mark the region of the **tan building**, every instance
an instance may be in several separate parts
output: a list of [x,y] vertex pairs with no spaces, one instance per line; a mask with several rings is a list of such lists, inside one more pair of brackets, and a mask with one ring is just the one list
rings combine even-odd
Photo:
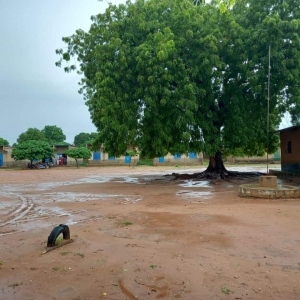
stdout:
[[[112,156],[105,152],[103,146],[99,146],[99,151],[94,151],[90,160],[88,161],[89,165],[120,165],[133,164],[137,164],[140,159],[139,154],[135,156],[129,157],[131,156],[122,156],[118,157]],[[165,165],[188,164],[203,164],[203,157],[202,153],[197,153],[191,152],[187,154],[182,154],[178,153],[174,155],[168,153],[166,156],[153,159],[153,165]],[[134,150],[134,146],[128,146],[128,150]]]
[[12,154],[13,147],[7,146],[0,146],[0,167],[16,167],[18,166],[23,167],[27,166],[28,162],[27,160],[15,161],[11,156],[11,152]]
[[[15,161],[11,156],[11,152],[12,154],[13,147],[7,146],[0,146],[0,167],[27,167],[27,166],[30,161],[28,160],[23,160]],[[74,146],[68,145],[55,145],[53,146],[54,152],[55,154],[53,158],[53,162],[55,165],[59,165],[63,160],[64,165],[68,164],[69,165],[77,164],[76,163],[75,159],[66,156],[64,153],[67,150],[74,148]],[[77,162],[82,163],[82,159]]]
[[190,152],[185,154],[177,153],[173,155],[170,153],[163,157],[159,157],[154,159],[154,164],[157,165],[174,165],[178,164],[187,165],[194,165],[192,164],[202,165],[203,163],[203,154],[201,153]]

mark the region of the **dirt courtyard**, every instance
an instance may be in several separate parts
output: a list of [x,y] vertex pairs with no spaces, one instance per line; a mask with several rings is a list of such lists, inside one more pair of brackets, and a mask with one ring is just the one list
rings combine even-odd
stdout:
[[[191,180],[173,180],[172,176],[163,176],[175,172],[200,172],[201,168],[194,169],[169,167],[125,167],[57,168],[42,170],[0,170],[0,299],[36,300],[61,299],[79,300],[90,299],[132,300],[165,299],[189,299],[193,300],[208,299],[300,299],[300,229],[299,225],[300,199],[283,201],[238,198],[238,186],[243,183],[255,182],[259,179],[226,181],[222,180],[203,181]],[[57,224],[67,224],[70,229],[72,242],[44,254],[48,236]],[[247,167],[247,171],[260,169]]]

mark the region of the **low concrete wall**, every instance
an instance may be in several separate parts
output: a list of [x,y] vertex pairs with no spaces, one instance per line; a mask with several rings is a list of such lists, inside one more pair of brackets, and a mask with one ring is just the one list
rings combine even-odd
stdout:
[[5,162],[4,160],[4,163],[2,167],[6,168],[15,167],[27,167],[27,166],[29,162],[30,161],[22,160],[20,161],[11,161]]
[[242,197],[265,198],[263,199],[289,199],[300,198],[300,189],[296,187],[292,186],[283,185],[277,188],[268,188],[262,187],[258,184],[245,184],[239,186],[239,196]]
[[282,170],[282,171],[287,172],[299,173],[300,175],[300,163],[294,162],[292,163],[283,163],[281,164]]
[[290,172],[282,171],[278,170],[274,170],[270,169],[269,172],[270,175],[273,175],[278,177],[279,178],[287,179],[292,180],[300,181],[300,173]]

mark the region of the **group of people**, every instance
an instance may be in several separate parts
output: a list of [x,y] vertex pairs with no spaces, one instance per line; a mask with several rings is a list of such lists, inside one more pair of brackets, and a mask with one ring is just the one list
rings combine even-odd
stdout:
[[66,165],[67,163],[67,158],[63,156],[57,156],[56,163],[56,165]]

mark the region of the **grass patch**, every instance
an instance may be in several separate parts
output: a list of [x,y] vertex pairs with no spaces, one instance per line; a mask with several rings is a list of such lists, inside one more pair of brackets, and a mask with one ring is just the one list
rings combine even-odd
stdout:
[[80,164],[80,167],[87,167],[88,165],[88,163],[84,162]]
[[82,257],[80,258],[84,258],[84,254],[82,253],[76,253],[76,255]]
[[63,242],[63,237],[60,236],[56,239],[55,244],[56,246],[61,244],[62,240]]
[[157,265],[150,265],[150,269],[151,268],[153,269],[157,267]]
[[121,221],[119,224],[119,225],[124,226],[128,226],[133,224],[133,223],[127,220],[123,220],[125,221]]
[[14,288],[18,286],[22,285],[22,282],[16,282],[10,285],[9,286],[9,287],[13,287]]
[[137,165],[141,165],[152,166],[154,165],[153,160],[154,159],[140,159],[137,163]]
[[232,291],[228,288],[225,286],[221,287],[221,289],[222,293],[226,294],[230,294]]
[[70,254],[68,253],[72,253],[70,251],[66,251],[64,252],[60,252],[60,254],[64,256]]
[[3,264],[3,263],[0,259],[0,266],[4,265]]
[[58,271],[59,269],[59,267],[53,267],[52,270],[54,271]]

